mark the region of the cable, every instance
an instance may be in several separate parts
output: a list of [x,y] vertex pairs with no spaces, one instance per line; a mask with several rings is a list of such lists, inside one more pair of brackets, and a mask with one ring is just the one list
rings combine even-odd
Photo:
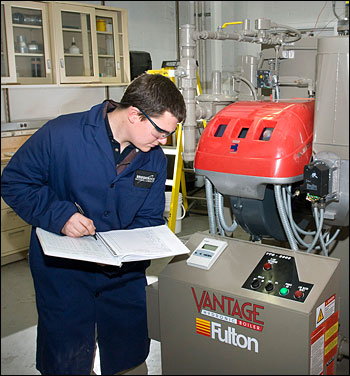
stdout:
[[223,229],[228,232],[232,232],[235,231],[238,226],[238,225],[234,219],[233,222],[230,226],[228,225],[227,224],[224,217],[224,201],[223,196],[220,192],[216,192],[215,195],[217,196],[217,200],[215,202],[217,203],[218,209],[218,215],[220,223]]
[[288,219],[286,212],[284,209],[284,207],[281,190],[281,185],[275,184],[274,186],[274,190],[276,201],[278,211],[280,215],[281,221],[286,235],[292,250],[297,251],[298,249],[297,243],[295,239],[291,228]]
[[[329,24],[337,19],[338,18],[334,18],[332,19],[322,28],[321,29],[316,35],[315,33],[315,37],[319,35]],[[345,15],[345,12],[344,13]]]
[[334,14],[338,20],[342,20],[336,13],[335,9],[335,5],[336,1],[332,1],[332,9]]
[[216,234],[216,226],[214,214],[214,213],[213,190],[211,181],[206,177],[205,178],[205,187],[207,203],[208,216],[209,224],[209,232],[212,234]]
[[322,12],[327,4],[327,2],[326,0],[322,8],[317,17],[316,22],[314,28],[315,29],[318,22],[320,16]]
[[318,237],[320,241],[321,247],[325,256],[328,256],[328,251],[325,245],[324,240],[322,234],[322,230],[324,215],[324,208],[321,208],[320,211],[320,218],[318,218],[318,209],[316,205],[315,216],[314,214],[316,225],[317,227],[321,227],[321,230]]
[[215,213],[218,229],[219,229],[220,235],[225,236],[225,233],[223,227],[222,227],[219,215],[219,201],[218,192],[215,187],[214,189],[215,195]]

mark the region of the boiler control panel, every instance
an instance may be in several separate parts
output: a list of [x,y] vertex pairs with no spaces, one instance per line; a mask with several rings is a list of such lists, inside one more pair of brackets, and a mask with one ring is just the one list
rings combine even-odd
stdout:
[[298,275],[295,259],[293,256],[267,251],[261,259],[253,271],[242,286],[242,288],[256,291],[262,293],[277,296],[286,299],[297,301],[303,303],[306,299],[312,288],[313,284],[300,281]]

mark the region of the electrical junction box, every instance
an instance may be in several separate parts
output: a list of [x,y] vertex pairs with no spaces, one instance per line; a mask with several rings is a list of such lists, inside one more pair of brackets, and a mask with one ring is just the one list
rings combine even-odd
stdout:
[[329,183],[330,169],[326,164],[321,162],[316,162],[318,163],[304,166],[304,182],[303,186],[305,190],[312,195],[315,195],[320,197],[324,197],[328,195],[329,191]]
[[[161,272],[156,286],[151,285],[146,288],[149,336],[160,341],[161,349],[162,374],[247,374],[251,375],[294,374],[335,374],[337,349],[339,307],[339,260],[291,250],[198,232],[192,235],[186,244],[189,249],[195,250],[205,237],[227,241],[228,246],[209,270],[190,267],[186,262],[188,255],[176,256]],[[258,289],[250,287],[256,277],[261,285]],[[273,289],[269,291],[269,284],[274,285]]]
[[257,70],[257,87],[260,88],[272,88],[272,83],[271,74],[270,70]]

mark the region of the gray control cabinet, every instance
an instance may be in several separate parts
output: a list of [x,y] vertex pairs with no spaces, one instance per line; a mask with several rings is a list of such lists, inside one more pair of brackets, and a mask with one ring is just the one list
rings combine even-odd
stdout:
[[[186,265],[187,254],[173,259],[162,272],[157,283],[147,287],[147,301],[149,332],[150,337],[161,342],[162,374],[321,374],[331,374],[335,372],[339,309],[339,260],[300,252],[228,238],[224,238],[229,245],[208,271]],[[186,244],[192,252],[208,233],[194,233]],[[214,238],[223,240],[223,237],[209,235]]]

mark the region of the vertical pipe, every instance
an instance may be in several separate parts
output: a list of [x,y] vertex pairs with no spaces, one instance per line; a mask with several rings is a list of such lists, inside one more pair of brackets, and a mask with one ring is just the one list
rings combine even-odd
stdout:
[[[198,14],[199,10],[198,1],[194,1],[194,6],[195,24],[195,30],[198,31],[199,31],[199,18]],[[196,43],[196,60],[199,65],[199,61],[200,41],[197,39],[195,43]]]
[[9,99],[8,90],[6,87],[5,89],[1,89],[3,90],[4,106],[5,118],[5,122],[11,122],[10,111]]
[[[207,93],[207,84],[206,65],[206,42],[204,39],[202,42],[201,57],[202,77],[202,87],[203,93]],[[206,30],[205,25],[205,1],[201,1],[201,12],[202,16],[201,21],[201,31]]]
[[179,1],[175,1],[175,12],[176,30],[176,60],[179,61],[180,59],[180,52],[179,35]]
[[186,106],[187,114],[185,122],[183,126],[183,146],[184,150],[183,155],[183,160],[186,162],[193,162],[194,160],[196,145],[196,139],[195,139],[197,127],[196,114],[196,104],[195,100],[197,84],[197,70],[195,56],[195,52],[196,44],[191,35],[194,31],[194,25],[185,24],[180,29],[180,42],[181,50],[180,67],[184,70],[184,74],[181,78],[180,85]]
[[219,71],[213,71],[212,74],[212,94],[222,94],[222,89],[221,76],[221,72]]

